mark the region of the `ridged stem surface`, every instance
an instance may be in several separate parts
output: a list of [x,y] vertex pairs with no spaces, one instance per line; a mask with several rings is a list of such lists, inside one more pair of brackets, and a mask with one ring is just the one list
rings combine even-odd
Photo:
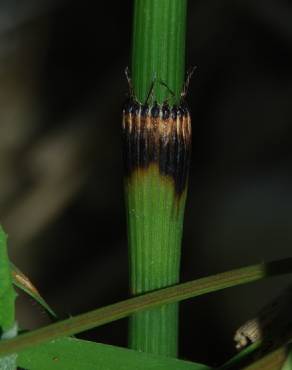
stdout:
[[[157,99],[157,103],[162,103],[167,99],[172,104],[179,102],[185,76],[185,47],[186,13],[187,0],[134,0],[134,7],[133,37],[132,44],[132,62],[131,66],[134,92],[137,99],[141,102],[145,102],[150,91],[152,83],[154,82],[153,94],[150,103]],[[168,88],[174,93],[173,97]]]
[[[177,112],[174,105],[180,105],[185,75],[185,54],[186,0],[135,0],[132,45],[131,81],[133,89],[131,99],[133,107],[129,104],[124,111],[124,130],[126,179],[125,180],[131,278],[131,293],[136,295],[174,284],[179,281],[179,272],[183,221],[186,193],[186,183],[190,146],[190,119],[187,111],[183,109]],[[129,347],[137,350],[176,357],[178,344],[178,304],[171,304],[133,315],[130,319]]]
[[[179,281],[180,251],[181,242],[185,194],[178,200],[175,195],[173,184],[167,179],[162,179],[159,173],[155,165],[150,167],[145,175],[138,172],[127,190],[127,199],[129,215],[128,219],[130,251],[131,279],[132,294],[135,295],[171,285]],[[178,310],[178,304],[172,304],[133,315],[130,320],[130,347],[139,350],[171,356],[177,356]]]

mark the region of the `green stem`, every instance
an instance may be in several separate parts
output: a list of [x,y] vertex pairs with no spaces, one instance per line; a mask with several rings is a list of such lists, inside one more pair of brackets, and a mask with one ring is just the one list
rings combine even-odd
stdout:
[[[141,102],[145,102],[150,90],[152,82],[156,79],[153,92],[154,99],[159,103],[163,103],[168,97],[171,104],[179,103],[185,75],[185,48],[186,14],[187,0],[135,0],[134,5],[133,39],[132,44],[132,73],[134,93],[137,99]],[[174,93],[174,97],[170,96],[169,90],[158,81],[161,81],[169,87]]]
[[[123,126],[124,132],[126,179],[125,183],[130,257],[131,281],[131,293],[135,295],[174,284],[179,281],[179,272],[184,211],[186,197],[191,138],[190,117],[186,109],[177,110],[174,106],[165,103],[180,104],[185,72],[185,52],[186,0],[134,0],[133,42],[132,49],[132,106],[125,107]],[[129,347],[141,351],[176,357],[178,344],[178,304],[173,304],[133,315],[130,319],[129,338]]]

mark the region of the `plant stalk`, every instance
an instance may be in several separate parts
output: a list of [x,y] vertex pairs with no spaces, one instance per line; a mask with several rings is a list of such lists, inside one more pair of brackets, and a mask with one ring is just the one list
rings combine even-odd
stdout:
[[[123,129],[125,168],[125,194],[127,211],[130,264],[130,282],[132,296],[172,285],[179,281],[181,244],[191,142],[190,114],[182,101],[183,84],[185,73],[185,52],[186,0],[135,0],[133,30],[131,96],[124,109],[123,120]],[[130,318],[129,339],[129,347],[133,349],[162,355],[176,357],[178,344],[178,304],[162,306],[152,310],[135,314]]]

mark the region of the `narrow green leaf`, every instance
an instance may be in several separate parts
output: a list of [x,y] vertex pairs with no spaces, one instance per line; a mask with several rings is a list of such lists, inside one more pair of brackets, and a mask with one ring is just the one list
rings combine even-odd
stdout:
[[292,370],[292,361],[291,342],[269,353],[253,363],[248,366],[240,369],[245,370]]
[[2,333],[8,331],[14,326],[15,322],[15,302],[16,294],[13,288],[12,280],[11,276],[10,263],[8,258],[7,247],[7,237],[4,231],[0,225],[0,326]]
[[37,289],[32,283],[29,278],[12,263],[10,263],[12,277],[14,285],[23,291],[30,296],[37,302],[46,310],[49,315],[56,319],[58,317],[55,313],[51,308],[46,302],[40,294]]
[[259,348],[261,344],[260,342],[256,342],[241,351],[232,358],[222,365],[218,370],[226,370],[233,369],[237,368],[248,360],[255,351]]
[[66,370],[70,369],[79,370],[139,370],[151,369],[160,370],[206,370],[211,369],[204,365],[145,353],[122,348],[113,346],[69,338],[62,338],[19,353],[18,360],[18,366],[31,370]]
[[[13,288],[10,265],[7,249],[7,237],[4,231],[0,225],[0,318],[1,340],[9,339],[15,337],[17,334],[17,325],[15,321],[15,304],[16,294]],[[6,357],[0,359],[0,368],[7,370],[12,370],[16,369],[16,354],[11,354],[10,356]]]
[[[284,365],[287,355],[287,349],[284,347],[282,347],[272,352],[265,356],[248,366],[243,368],[242,370],[281,370],[283,365]],[[290,369],[288,368],[289,369],[284,369],[286,370]]]
[[176,302],[226,288],[255,281],[270,276],[283,274],[292,272],[292,258],[264,264],[260,264],[226,272],[177,285],[123,301],[83,314],[44,327],[25,334],[20,335],[16,338],[0,342],[0,355],[17,352],[54,339],[71,335],[126,317],[134,313],[161,305]]
[[288,353],[287,357],[282,368],[280,369],[283,370],[292,370],[292,353],[291,348]]

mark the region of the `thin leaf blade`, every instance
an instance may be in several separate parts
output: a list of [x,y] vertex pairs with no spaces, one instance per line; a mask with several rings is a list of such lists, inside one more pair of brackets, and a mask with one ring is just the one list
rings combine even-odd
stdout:
[[139,296],[123,301],[83,314],[44,327],[0,343],[0,355],[18,352],[27,348],[44,343],[51,340],[72,335],[128,316],[134,313],[159,306],[165,304],[176,302],[226,288],[255,281],[269,276],[282,274],[292,272],[292,258],[278,261],[265,264],[261,264],[238,269],[181,284],[166,288]]
[[[1,340],[9,339],[15,337],[17,334],[17,325],[15,321],[15,304],[16,294],[13,288],[10,265],[7,248],[7,236],[2,227],[0,225],[0,318]],[[8,356],[0,359],[0,368],[7,370],[16,370],[16,354],[13,353]]]
[[24,273],[12,263],[10,263],[11,268],[11,272],[13,283],[14,285],[23,291],[30,296],[46,310],[49,315],[55,319],[58,318],[56,314],[53,310],[47,303],[40,294],[36,287]]
[[96,369],[103,370],[143,370],[147,369],[164,370],[212,370],[204,365],[180,360],[167,357],[149,354],[118,347],[76,339],[70,338],[63,338],[58,340],[41,345],[21,352],[18,357],[18,366],[32,370],[52,370],[66,370],[70,369],[79,370],[92,370]]

